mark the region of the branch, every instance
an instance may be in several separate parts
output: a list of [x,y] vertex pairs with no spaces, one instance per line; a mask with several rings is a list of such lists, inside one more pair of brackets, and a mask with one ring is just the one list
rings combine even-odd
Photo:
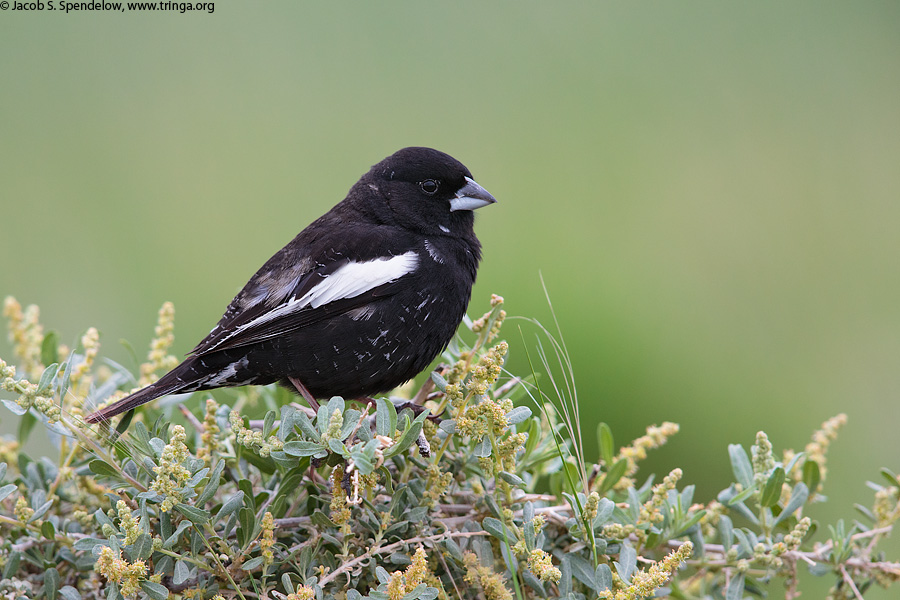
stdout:
[[323,587],[328,583],[334,580],[341,574],[349,571],[364,561],[373,556],[386,553],[391,552],[399,548],[413,544],[429,542],[436,543],[452,538],[479,536],[488,536],[489,534],[483,530],[478,532],[446,532],[430,536],[425,536],[417,537],[393,543],[386,546],[373,548],[361,555],[345,563],[339,568],[324,577],[319,581],[319,585]]

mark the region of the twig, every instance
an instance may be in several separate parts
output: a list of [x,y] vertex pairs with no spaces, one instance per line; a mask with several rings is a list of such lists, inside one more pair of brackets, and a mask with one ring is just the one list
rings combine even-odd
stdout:
[[187,409],[184,405],[178,405],[178,407],[181,412],[185,417],[189,423],[197,432],[201,433],[205,433],[205,426],[195,417],[191,411]]
[[422,536],[400,541],[381,547],[372,548],[361,555],[345,563],[339,568],[325,576],[320,580],[319,585],[324,587],[328,583],[335,579],[341,574],[350,571],[362,562],[374,556],[390,552],[402,547],[414,544],[428,542],[438,543],[447,539],[461,537],[484,536],[490,535],[484,531],[477,532],[446,532],[430,536]]
[[843,564],[842,566],[841,564],[840,569],[843,579],[848,585],[853,592],[857,600],[864,600],[853,580],[847,572]]

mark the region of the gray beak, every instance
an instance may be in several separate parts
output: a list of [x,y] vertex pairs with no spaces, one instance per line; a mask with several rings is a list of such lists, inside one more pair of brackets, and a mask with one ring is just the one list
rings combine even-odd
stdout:
[[450,201],[450,211],[469,210],[473,210],[496,202],[496,200],[490,193],[469,177],[465,177],[466,183],[456,194]]

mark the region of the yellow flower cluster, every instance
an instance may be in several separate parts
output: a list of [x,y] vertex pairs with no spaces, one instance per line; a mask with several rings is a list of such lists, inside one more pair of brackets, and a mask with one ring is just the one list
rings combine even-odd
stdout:
[[170,302],[164,302],[158,313],[158,320],[155,329],[155,337],[151,342],[147,362],[140,365],[140,373],[139,386],[144,387],[154,382],[157,378],[156,371],[167,371],[175,367],[178,363],[177,358],[168,352],[174,341],[174,305]]
[[[637,462],[646,459],[648,450],[657,448],[665,444],[669,438],[678,433],[680,425],[670,422],[665,422],[660,426],[654,425],[647,427],[645,435],[634,440],[631,445],[622,447],[613,463],[624,458],[627,462],[627,468],[625,474],[614,487],[617,489],[625,489],[633,484],[631,478],[638,470]],[[603,479],[598,476],[595,487],[600,485]]]
[[464,555],[464,565],[466,569],[466,574],[463,580],[470,585],[480,585],[484,593],[485,600],[512,600],[513,597],[510,591],[505,587],[503,578],[501,574],[494,572],[489,568],[481,565],[476,555],[472,552],[466,552]]
[[550,555],[542,549],[536,548],[528,555],[527,564],[532,573],[542,581],[549,581],[555,583],[559,582],[561,578],[561,572],[559,568],[553,566]]
[[37,379],[41,376],[44,366],[41,361],[41,348],[44,337],[43,328],[39,321],[40,313],[39,308],[35,305],[30,305],[23,311],[19,302],[12,296],[5,297],[3,313],[8,321],[9,340],[14,346],[15,355],[19,358],[26,376],[32,379]]
[[181,494],[179,490],[187,481],[192,476],[184,464],[189,455],[188,449],[185,443],[186,435],[183,425],[174,425],[169,443],[164,447],[159,466],[154,467],[156,477],[151,485],[151,489],[162,494],[165,498],[159,509],[165,513],[181,501]]
[[424,550],[420,547],[416,551],[412,557],[412,561],[405,571],[396,571],[391,574],[388,584],[388,596],[390,600],[401,600],[405,595],[413,590],[427,578],[430,574],[427,564],[427,556]]
[[134,517],[131,510],[124,500],[117,501],[116,509],[120,522],[120,528],[125,534],[124,544],[129,545],[134,543],[142,532],[140,526],[139,519]]
[[764,431],[758,431],[756,438],[756,444],[751,448],[752,456],[752,463],[754,474],[754,479],[761,492],[763,487],[768,479],[771,472],[775,467],[775,460],[773,454],[773,448]]
[[330,517],[332,521],[341,527],[341,532],[348,536],[351,532],[350,527],[351,511],[346,492],[342,485],[344,474],[344,468],[342,464],[336,465],[331,474],[332,490],[332,498],[330,504]]
[[274,562],[274,555],[272,549],[275,543],[274,531],[275,527],[274,517],[271,512],[267,511],[264,515],[262,520],[261,527],[262,532],[259,545],[263,559],[264,570]]
[[232,433],[236,436],[236,443],[249,449],[256,451],[261,457],[268,457],[273,450],[281,450],[284,444],[274,435],[270,435],[268,439],[264,439],[262,430],[254,430],[243,427],[243,420],[237,411],[231,411],[229,418]]
[[[492,294],[491,299],[491,304],[492,310],[487,312],[481,317],[473,322],[471,330],[475,333],[482,333],[487,325],[490,321],[492,315],[497,308],[503,304],[504,300],[502,296]],[[500,309],[496,314],[496,318],[491,325],[491,329],[487,332],[486,343],[490,343],[498,335],[503,322],[507,315],[505,310]]]
[[785,536],[783,541],[788,551],[794,551],[799,549],[801,542],[807,534],[811,525],[811,519],[808,517],[803,517],[792,530],[790,533]]
[[453,473],[445,473],[441,471],[439,464],[432,462],[427,466],[427,477],[423,499],[423,504],[428,506],[434,508],[453,480]]
[[130,563],[115,552],[108,546],[104,546],[95,564],[95,570],[111,582],[118,583],[123,596],[133,596],[140,590],[140,581],[146,578],[147,572],[147,565],[141,560]]
[[664,517],[660,510],[664,505],[668,497],[669,492],[675,489],[678,481],[681,479],[683,473],[680,468],[676,468],[667,475],[660,484],[658,484],[653,487],[651,498],[641,507],[639,521],[647,523],[658,523],[663,521]]
[[639,600],[652,596],[656,590],[665,585],[679,566],[689,558],[693,550],[692,542],[684,542],[679,548],[651,566],[647,571],[638,570],[632,576],[630,585],[622,589],[605,591],[600,593],[599,598],[613,600]]
[[592,523],[597,516],[600,496],[595,490],[588,495],[584,508],[585,520],[588,523]]
[[892,525],[900,518],[900,502],[897,501],[900,496],[900,488],[891,486],[878,490],[875,494],[875,498],[872,511],[876,518],[875,528],[880,528]]
[[343,415],[340,410],[336,408],[330,416],[328,425],[325,432],[322,436],[320,441],[324,444],[327,444],[330,439],[339,439],[341,430],[343,426]]
[[26,410],[34,407],[47,416],[50,422],[54,423],[61,418],[61,409],[52,398],[38,394],[38,385],[25,379],[15,380],[16,369],[0,359],[0,389],[20,394],[15,403]]
[[285,600],[313,600],[315,597],[315,591],[313,588],[306,586],[302,586],[297,588],[296,592],[287,595]]
[[75,366],[72,371],[69,388],[73,395],[73,399],[72,406],[80,408],[83,399],[88,393],[92,380],[90,373],[99,350],[100,345],[99,340],[99,334],[96,328],[90,327],[82,337],[81,341],[84,351],[82,362]]
[[35,511],[29,506],[27,501],[24,496],[19,496],[14,507],[14,514],[19,521],[24,524],[31,518]]
[[[839,429],[846,424],[848,419],[846,414],[842,413],[829,419],[822,424],[821,429],[815,432],[812,437],[812,441],[805,448],[807,459],[815,461],[819,467],[821,481],[824,481],[826,473],[826,454],[830,445],[836,438]],[[809,490],[813,492],[816,490]]]
[[201,444],[197,451],[197,458],[204,460],[206,464],[211,466],[213,457],[217,452],[219,447],[218,436],[221,430],[217,424],[216,415],[219,405],[213,398],[207,398],[205,406],[205,414],[203,424],[203,431],[201,435]]

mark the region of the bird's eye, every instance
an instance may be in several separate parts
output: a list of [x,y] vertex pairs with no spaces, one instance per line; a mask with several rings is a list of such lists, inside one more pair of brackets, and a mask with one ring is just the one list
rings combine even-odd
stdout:
[[429,195],[436,193],[439,187],[439,182],[431,179],[423,180],[419,185],[423,192]]

